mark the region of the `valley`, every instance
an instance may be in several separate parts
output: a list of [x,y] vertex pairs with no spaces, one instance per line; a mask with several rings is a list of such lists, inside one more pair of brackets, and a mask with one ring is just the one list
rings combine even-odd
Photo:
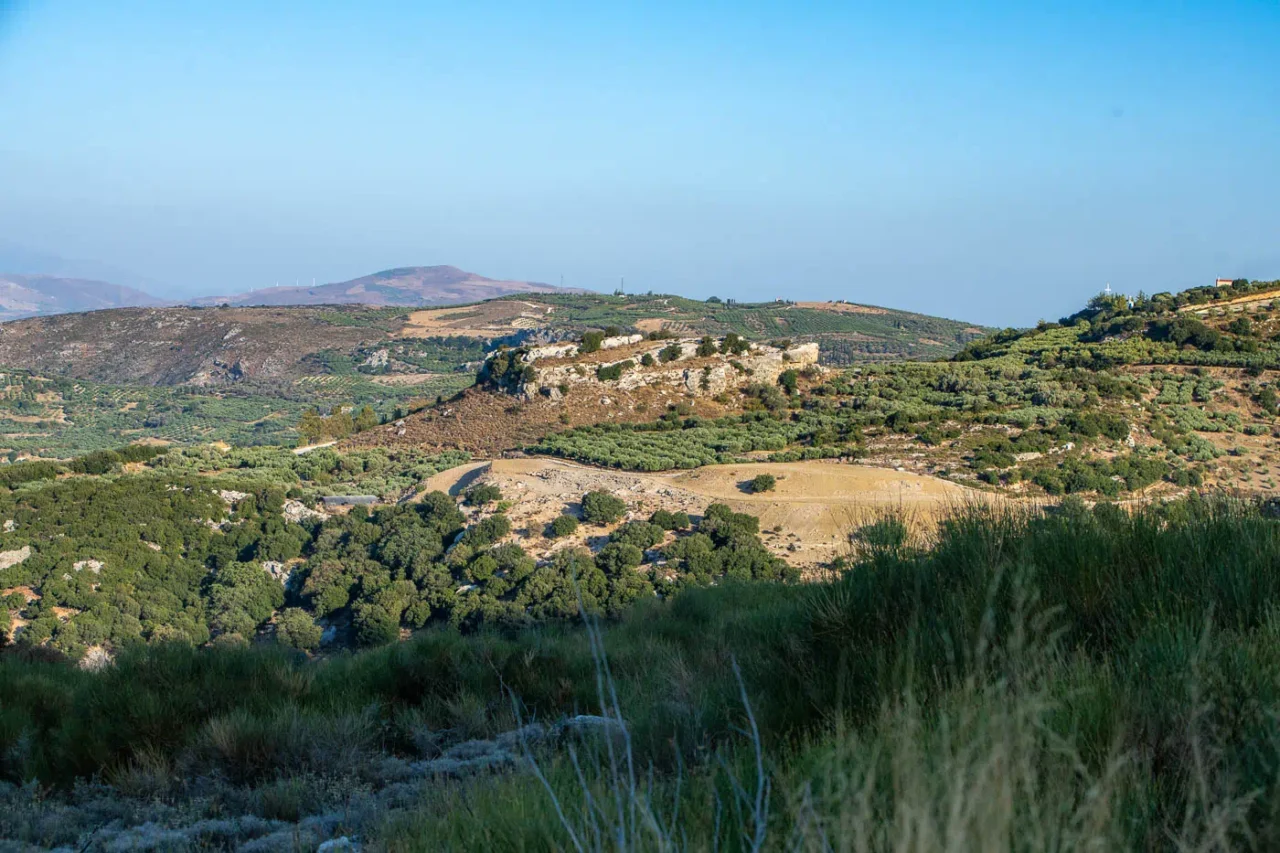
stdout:
[[[0,835],[78,840],[103,808],[118,816],[102,837],[136,847],[159,820],[179,850],[210,837],[202,813],[227,801],[239,816],[215,829],[228,850],[350,835],[416,850],[423,801],[505,789],[542,804],[530,767],[550,761],[555,792],[577,784],[558,764],[568,743],[593,755],[599,733],[627,731],[633,754],[658,763],[679,740],[676,762],[704,763],[703,742],[739,761],[815,732],[825,755],[833,703],[863,732],[903,678],[926,695],[978,702],[958,686],[1003,668],[1046,667],[1033,686],[1058,703],[1121,689],[1141,721],[1169,703],[1170,678],[1115,681],[1080,666],[1091,654],[1146,655],[1142,633],[1208,601],[1241,631],[1209,648],[1217,656],[1251,655],[1262,602],[1278,601],[1269,567],[1280,553],[1274,507],[1278,484],[1280,284],[1264,282],[1134,299],[1104,294],[1062,321],[974,338],[962,328],[936,357],[888,357],[944,340],[932,319],[908,329],[886,309],[835,303],[734,306],[659,298],[532,295],[443,309],[344,307],[126,309],[0,324],[0,358],[11,361],[0,411],[12,449],[0,472],[0,688],[0,765]],[[107,709],[94,686],[116,678],[156,709],[154,718]],[[1139,738],[1104,729],[1080,754],[1121,741],[1138,762],[1149,754]],[[3,779],[34,778],[65,793],[37,802]],[[1047,726],[1036,693],[998,706]],[[75,784],[86,771],[110,773],[101,796]],[[743,696],[764,733],[742,741]],[[237,688],[248,677],[269,710],[258,712]],[[832,346],[875,333],[879,352]],[[604,659],[622,700],[601,694]],[[804,787],[805,777],[770,770],[777,784]],[[1059,754],[1029,745],[1027,761],[1043,764]],[[744,332],[803,327],[807,334],[752,336]],[[991,600],[1007,603],[1010,623],[991,618]],[[832,318],[887,327],[818,327]],[[63,697],[51,713],[38,698],[48,689]],[[439,804],[432,827],[456,811]]]

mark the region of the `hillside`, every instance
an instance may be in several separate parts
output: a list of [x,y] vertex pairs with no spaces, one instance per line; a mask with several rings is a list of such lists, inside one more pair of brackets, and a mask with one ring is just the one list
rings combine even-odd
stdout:
[[536,296],[493,300],[480,305],[413,312],[406,333],[435,335],[458,334],[520,342],[540,332],[546,337],[569,336],[587,329],[602,329],[612,326],[645,334],[658,331],[678,336],[724,335],[731,332],[752,340],[786,339],[819,343],[823,364],[845,364],[884,360],[946,357],[990,330],[964,322],[848,302],[800,302],[740,303],[717,300],[699,301],[671,295],[544,294]]
[[[36,849],[328,849],[562,849],[603,830],[658,840],[662,848],[823,849],[844,832],[957,838],[956,849],[999,849],[1046,828],[1067,849],[1270,849],[1280,833],[1271,803],[1280,789],[1275,609],[1280,597],[1280,525],[1275,516],[1280,397],[1269,372],[1280,363],[1280,288],[1261,284],[1218,296],[1100,297],[1062,322],[988,335],[947,360],[821,366],[819,343],[597,331],[492,350],[466,392],[322,449],[134,446],[66,461],[0,465],[0,696],[0,837]],[[399,346],[476,338],[415,338],[377,312],[346,311],[343,324],[386,338],[366,368],[391,369]],[[628,766],[645,767],[641,794],[630,789]],[[1251,498],[1192,495],[1221,485]]]
[[[376,306],[170,307],[108,310],[32,318],[0,324],[0,367],[8,384],[0,398],[0,452],[62,457],[147,438],[177,442],[292,443],[300,437],[294,426],[307,406],[370,405],[379,417],[391,418],[467,387],[488,351],[502,344],[521,345],[575,338],[620,322],[626,332],[681,329],[747,331],[750,338],[816,343],[821,362],[884,360],[892,354],[949,356],[982,331],[961,323],[835,302],[813,309],[789,304],[745,306],[671,298],[535,293],[453,308],[421,311]],[[507,435],[503,404],[483,416],[502,426],[493,436]],[[524,440],[537,441],[541,420],[523,423]],[[726,407],[703,402],[708,412],[723,413]]]
[[[1274,615],[1280,600],[1280,523],[1255,504],[1189,501],[1127,513],[1069,505],[1051,513],[958,512],[927,543],[905,535],[896,517],[853,530],[856,550],[823,580],[803,585],[751,571],[759,554],[749,520],[717,509],[691,529],[676,515],[616,527],[594,561],[584,551],[536,565],[505,545],[484,544],[453,560],[408,560],[463,523],[463,509],[440,494],[427,505],[324,521],[315,540],[290,523],[268,542],[273,502],[216,493],[197,482],[145,504],[117,487],[109,494],[147,535],[142,543],[103,539],[148,569],[127,586],[119,568],[46,539],[60,566],[25,555],[18,573],[53,577],[38,600],[25,584],[8,594],[23,626],[13,649],[0,655],[0,835],[14,850],[347,850],[612,849],[578,839],[625,838],[630,849],[823,850],[835,839],[869,839],[868,849],[893,849],[918,838],[951,840],[917,845],[928,850],[1267,850],[1280,835],[1273,803],[1280,794],[1280,698]],[[283,603],[343,604],[355,589],[361,637],[386,647],[313,661],[300,651],[329,634],[300,606],[285,606],[253,648],[232,634]],[[237,563],[232,551],[253,539],[271,554],[282,548],[344,549],[338,560]],[[74,667],[56,649],[142,630],[152,640]],[[426,630],[403,643],[386,617],[409,601],[410,620],[451,612],[459,630]],[[16,508],[22,537],[52,529],[58,500],[27,497]],[[658,536],[670,560],[638,570],[628,558]],[[282,570],[307,573],[301,596],[275,579]],[[470,631],[475,618],[511,619],[505,630]],[[580,624],[571,589],[598,618]],[[681,580],[653,596],[647,576]],[[194,647],[210,621],[221,639]],[[56,647],[33,641],[57,631]]]
[[538,443],[547,435],[573,427],[605,423],[645,423],[670,411],[709,418],[740,412],[747,386],[773,386],[784,371],[816,367],[818,349],[814,343],[788,347],[710,339],[647,339],[637,334],[596,339],[593,352],[582,341],[499,350],[484,363],[477,386],[456,397],[350,439],[351,446],[408,446],[472,452],[491,456]]
[[194,305],[271,306],[359,304],[382,306],[405,306],[448,305],[481,301],[510,294],[548,292],[582,292],[540,283],[491,279],[447,265],[390,269],[347,281],[310,287],[273,287],[230,295],[205,297],[192,301]]
[[108,383],[160,386],[185,384],[214,385],[249,379],[294,379],[319,372],[305,360],[324,350],[352,351],[363,343],[381,340],[399,326],[396,312],[355,306],[339,310],[311,308],[234,308],[198,309],[179,307],[126,309],[40,317],[0,325],[0,365],[51,375]]
[[4,380],[0,397],[0,452],[62,457],[145,439],[182,443],[220,441],[238,444],[295,443],[300,415],[311,406],[369,405],[385,417],[471,385],[475,368],[466,366],[483,358],[483,342],[468,338],[404,340],[395,345],[395,358],[389,356],[389,336],[404,323],[396,310],[352,306],[345,308],[249,308],[203,309],[179,307],[113,310],[27,319],[0,325],[0,362]]
[[27,317],[135,306],[157,306],[163,304],[159,299],[135,289],[102,281],[37,274],[0,273],[0,322]]
[[515,349],[489,365],[503,380],[354,439],[356,443],[458,448],[490,454],[514,447],[608,467],[652,471],[764,459],[776,462],[838,458],[939,477],[975,487],[1033,499],[1065,494],[1146,499],[1209,485],[1278,496],[1276,437],[1280,436],[1280,393],[1266,371],[1280,367],[1280,288],[1273,283],[1259,283],[1213,293],[1198,291],[1137,298],[1099,296],[1077,315],[1030,330],[1008,330],[971,343],[949,361],[872,363],[841,370],[797,362],[786,383],[778,370],[732,370],[721,338],[699,358],[700,339],[680,339],[672,363],[639,363],[667,344],[644,341],[587,354],[565,345]]

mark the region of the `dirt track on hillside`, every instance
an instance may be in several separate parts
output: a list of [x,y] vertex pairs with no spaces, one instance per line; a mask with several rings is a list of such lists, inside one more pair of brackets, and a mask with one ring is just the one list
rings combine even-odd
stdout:
[[[774,552],[796,565],[808,567],[823,563],[847,551],[849,531],[888,510],[899,510],[922,526],[931,523],[948,510],[970,502],[991,502],[995,496],[936,478],[880,468],[823,461],[718,465],[687,471],[636,473],[596,468],[550,458],[519,458],[470,463],[439,474],[429,480],[424,491],[438,490],[457,494],[480,482],[496,484],[513,504],[508,513],[518,534],[536,549],[553,547],[551,542],[539,542],[544,525],[563,511],[577,512],[580,495],[599,488],[626,500],[633,518],[645,518],[658,508],[700,515],[708,504],[719,502],[760,518],[765,541]],[[761,472],[776,476],[776,491],[758,495],[745,492],[742,485]],[[581,538],[576,542],[557,541],[554,547],[584,543]],[[582,538],[594,532],[583,528]]]

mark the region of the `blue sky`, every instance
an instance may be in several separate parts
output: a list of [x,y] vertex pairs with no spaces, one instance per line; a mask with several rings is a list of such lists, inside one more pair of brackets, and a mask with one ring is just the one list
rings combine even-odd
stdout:
[[230,292],[298,280],[334,281],[397,265],[450,263],[487,275],[611,289],[623,275],[629,288],[738,298],[844,298],[1003,325],[1060,317],[1108,282],[1121,291],[1176,289],[1227,276],[1280,278],[1280,4],[1273,2],[1093,3],[491,3],[77,2],[0,0],[0,239],[9,245],[134,270],[167,296]]

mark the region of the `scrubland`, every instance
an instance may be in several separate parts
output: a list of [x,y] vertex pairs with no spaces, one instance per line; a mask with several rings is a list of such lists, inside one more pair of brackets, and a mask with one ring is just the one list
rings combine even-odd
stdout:
[[1130,511],[1073,502],[1051,509],[961,507],[924,539],[890,515],[854,531],[855,549],[824,581],[806,584],[725,581],[665,601],[641,600],[614,618],[463,635],[443,627],[388,647],[314,661],[278,647],[198,649],[175,643],[135,647],[100,672],[83,671],[29,650],[0,656],[0,830],[11,843],[91,849],[254,849],[343,835],[371,849],[594,849],[857,850],[1273,849],[1280,841],[1280,618],[1280,525],[1265,504],[1193,499]]

